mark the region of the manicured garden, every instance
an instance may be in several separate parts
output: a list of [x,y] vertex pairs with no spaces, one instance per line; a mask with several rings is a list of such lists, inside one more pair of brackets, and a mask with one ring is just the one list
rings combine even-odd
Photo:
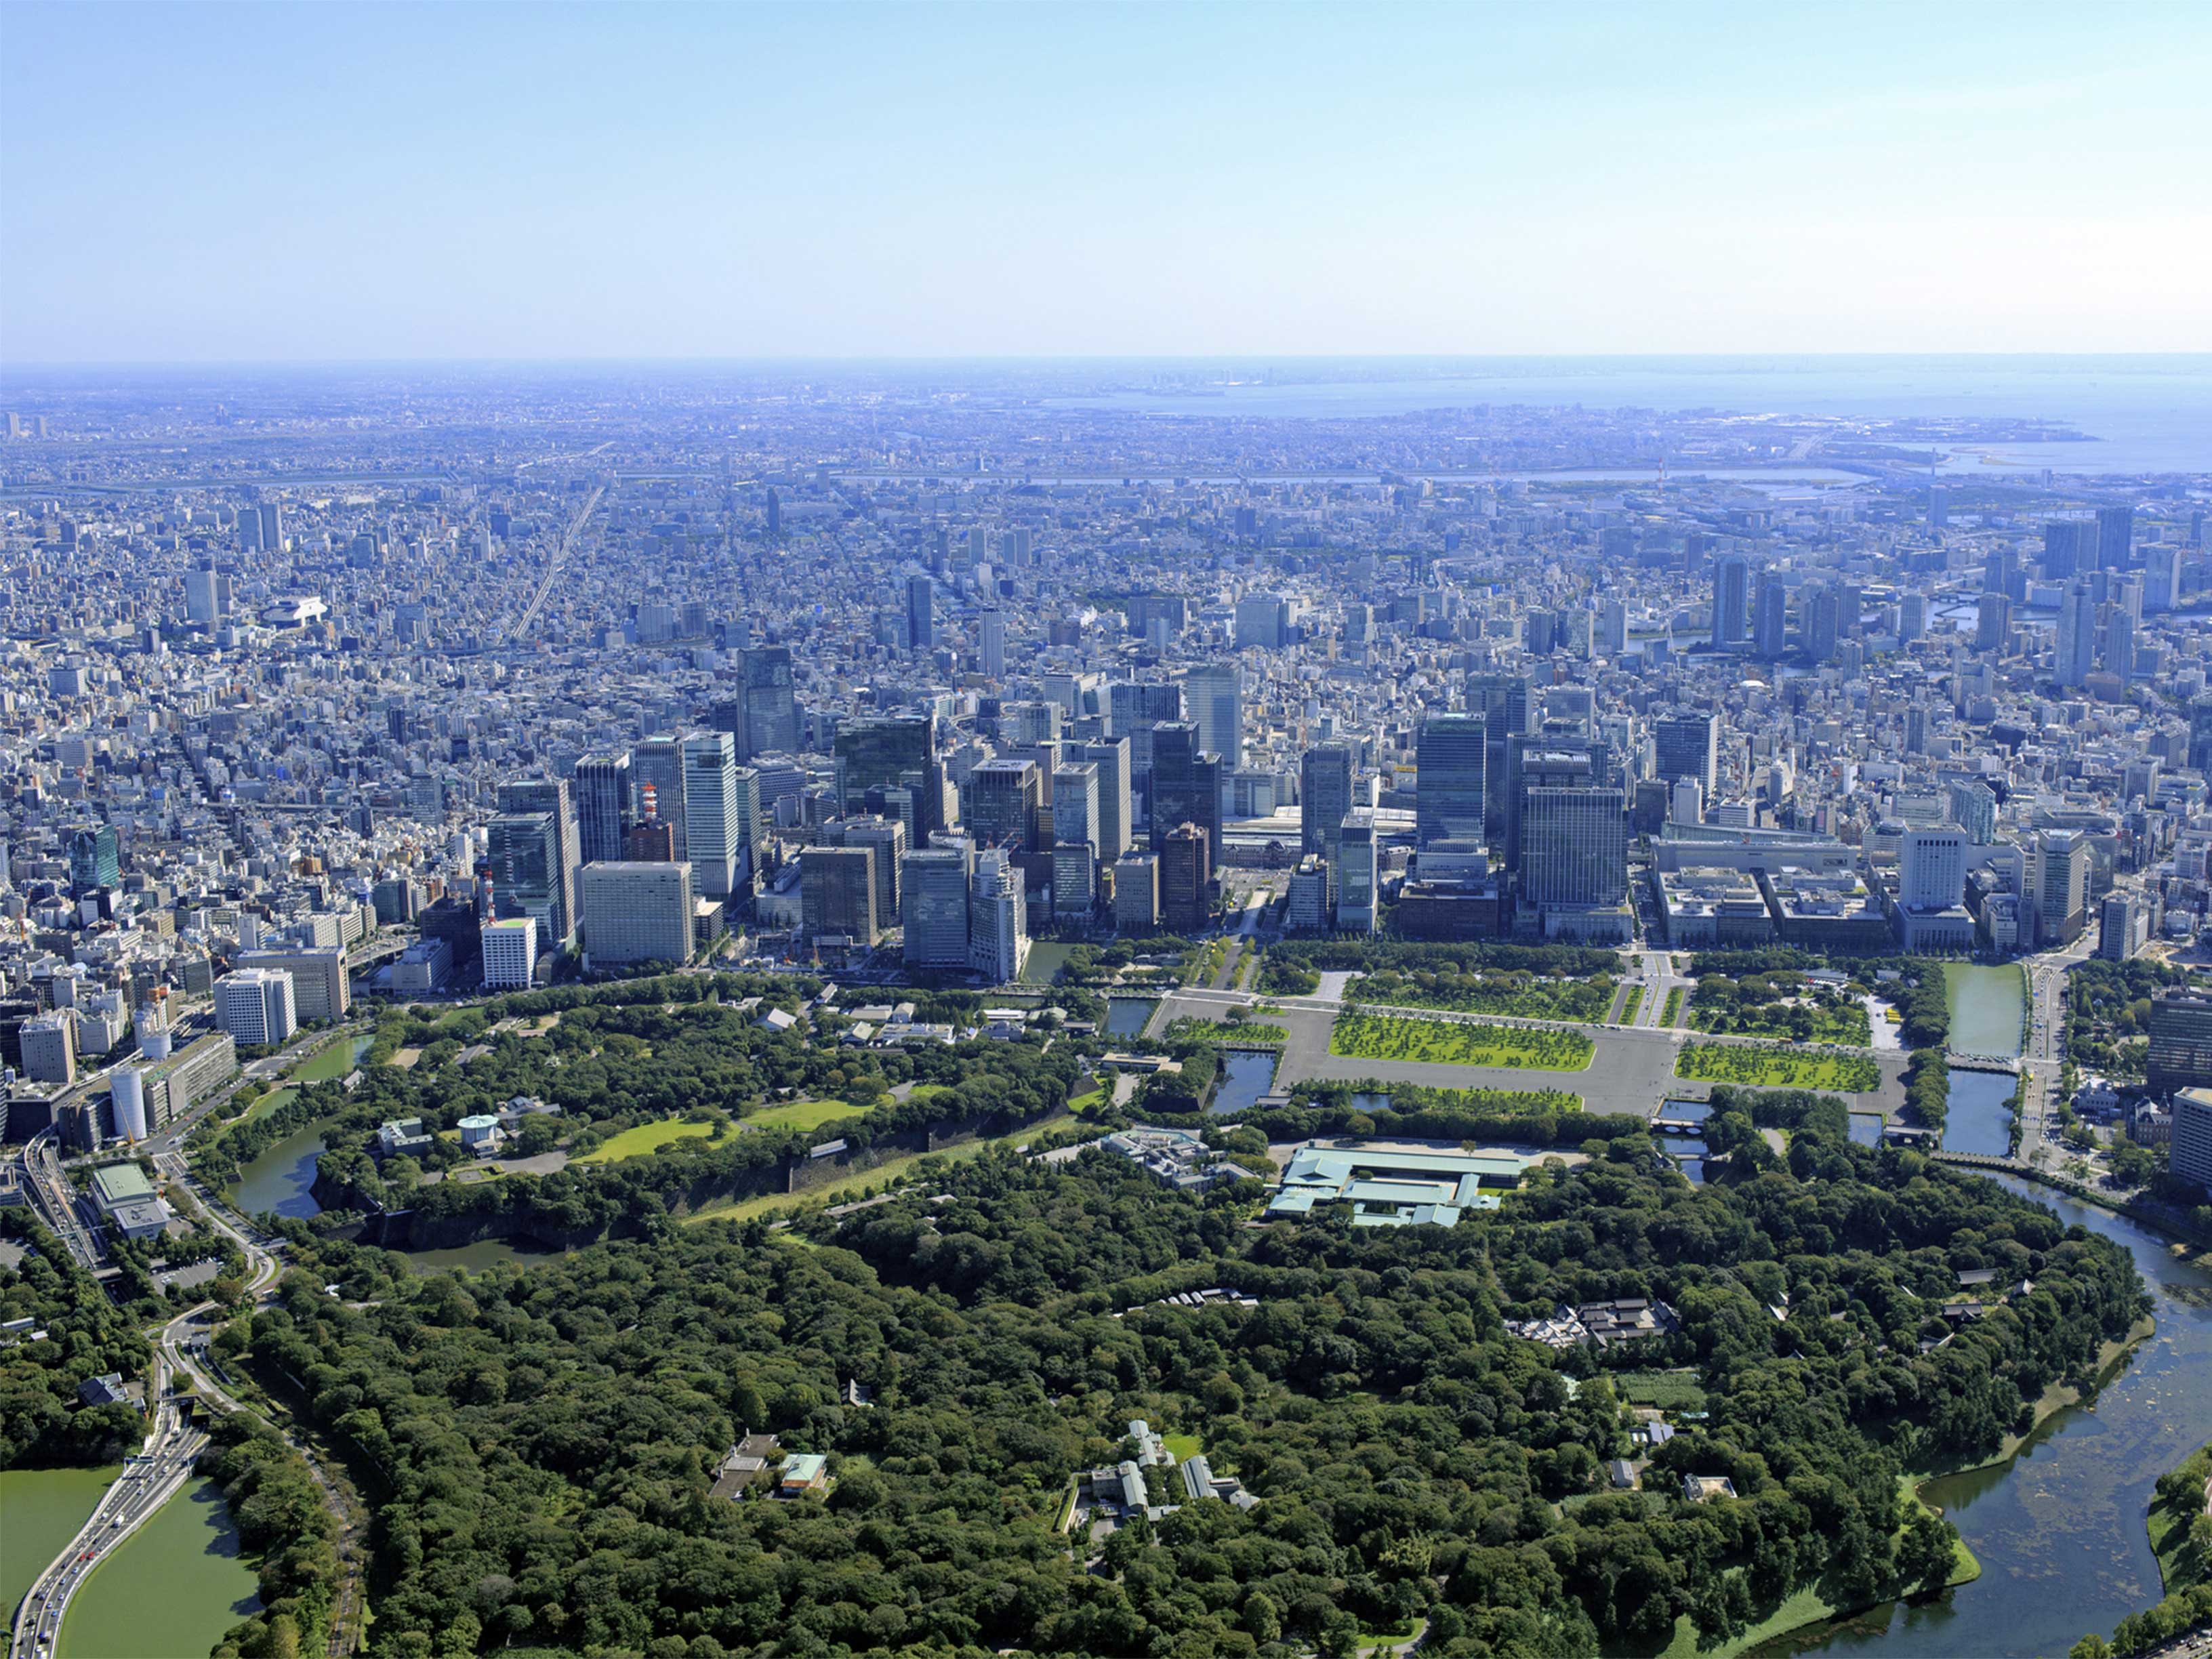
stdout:
[[1581,977],[1556,977],[1521,971],[1385,970],[1364,972],[1353,982],[1353,993],[1362,1003],[1417,1007],[1529,1018],[1597,1022],[1605,1019],[1618,981],[1607,973]]
[[1331,1034],[1330,1054],[1350,1058],[1572,1072],[1589,1066],[1595,1045],[1580,1032],[1539,1027],[1501,1026],[1467,1021],[1449,1021],[1385,1016],[1348,1009],[1338,1017]]
[[1698,1031],[1768,1038],[1780,1041],[1868,1047],[1872,1040],[1866,1004],[1856,997],[1810,980],[1802,972],[1783,969],[1739,976],[1710,974],[1698,980],[1692,1000],[1691,1026]]
[[1881,1072],[1875,1061],[1867,1055],[1804,1050],[1765,1045],[1686,1043],[1677,1060],[1674,1074],[1682,1079],[1771,1087],[1832,1090],[1850,1093],[1870,1092],[1881,1087]]

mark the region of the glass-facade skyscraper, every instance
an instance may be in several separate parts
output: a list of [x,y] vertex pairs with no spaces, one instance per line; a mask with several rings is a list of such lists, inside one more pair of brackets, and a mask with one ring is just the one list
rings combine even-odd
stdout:
[[1423,848],[1443,839],[1485,842],[1487,724],[1480,714],[1432,714],[1422,719],[1416,741],[1416,823],[1418,844]]

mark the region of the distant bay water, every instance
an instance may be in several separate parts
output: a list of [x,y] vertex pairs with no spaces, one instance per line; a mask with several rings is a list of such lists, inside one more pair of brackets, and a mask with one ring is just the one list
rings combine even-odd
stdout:
[[2212,471],[2212,353],[2146,356],[1616,357],[1471,359],[1434,363],[1302,360],[1275,366],[1131,365],[1130,385],[1099,394],[1047,398],[1050,407],[1138,410],[1192,416],[1344,419],[1487,404],[1850,417],[2033,419],[2079,430],[2096,442],[1948,444],[1947,473],[2038,471],[2076,473]]

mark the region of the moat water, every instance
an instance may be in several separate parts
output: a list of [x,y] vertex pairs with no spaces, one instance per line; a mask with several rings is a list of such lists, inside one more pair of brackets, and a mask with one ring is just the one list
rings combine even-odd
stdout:
[[2052,1659],[2091,1631],[2107,1635],[2123,1617],[2158,1602],[2162,1589],[2144,1527],[2156,1480],[2212,1437],[2212,1273],[2180,1261],[2161,1237],[2130,1221],[2012,1176],[1990,1176],[2008,1189],[2052,1208],[2063,1221],[2118,1243],[2132,1255],[2152,1296],[2157,1328],[2090,1402],[2057,1413],[2009,1462],[1927,1483],[1922,1495],[1951,1518],[1982,1563],[1983,1577],[1925,1604],[1890,1603],[1851,1618],[1807,1628],[1760,1646],[1754,1659],[1809,1653],[1875,1655],[1878,1659]]

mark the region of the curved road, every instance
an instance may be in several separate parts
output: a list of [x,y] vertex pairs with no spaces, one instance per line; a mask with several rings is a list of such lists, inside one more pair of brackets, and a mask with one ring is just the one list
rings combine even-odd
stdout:
[[[108,1488],[83,1528],[41,1575],[15,1613],[7,1659],[49,1659],[70,1602],[101,1558],[140,1527],[185,1485],[209,1437],[187,1425],[169,1382],[180,1377],[207,1402],[228,1413],[249,1411],[220,1382],[207,1349],[215,1325],[226,1314],[211,1300],[183,1311],[160,1328],[153,1378],[153,1424],[142,1451]],[[329,1652],[340,1656],[354,1650],[362,1604],[361,1529],[350,1504],[298,1436],[256,1411],[252,1413],[299,1454],[338,1523],[338,1566]],[[239,1244],[252,1270],[246,1293],[258,1306],[273,1302],[282,1265],[249,1224],[229,1212],[213,1192],[183,1170],[180,1152],[156,1155],[161,1166],[188,1188],[211,1224]]]

